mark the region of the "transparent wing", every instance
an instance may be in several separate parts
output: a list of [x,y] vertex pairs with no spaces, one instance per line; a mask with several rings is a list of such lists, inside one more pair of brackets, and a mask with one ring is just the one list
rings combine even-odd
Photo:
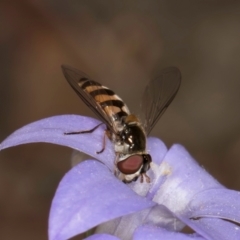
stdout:
[[142,100],[142,105],[141,103],[143,113],[145,118],[144,127],[147,135],[149,134],[162,115],[170,104],[174,98],[177,93],[180,86],[181,80],[181,74],[178,68],[174,67],[170,67],[163,69],[158,77],[149,82],[145,90]]
[[[84,81],[90,88],[95,89],[96,95],[99,95],[99,97],[104,96],[104,90],[106,94],[105,96],[108,95],[108,91],[112,91],[108,89],[104,89],[102,85],[97,82],[92,80],[84,73],[79,70],[66,65],[62,65],[62,70],[67,81],[82,100],[108,127],[109,129],[113,131],[113,122],[110,116],[106,114],[106,113],[101,105],[101,99],[98,103],[96,100],[92,95],[90,95],[88,91],[81,86],[81,81]],[[97,91],[101,91],[101,94],[98,94]]]

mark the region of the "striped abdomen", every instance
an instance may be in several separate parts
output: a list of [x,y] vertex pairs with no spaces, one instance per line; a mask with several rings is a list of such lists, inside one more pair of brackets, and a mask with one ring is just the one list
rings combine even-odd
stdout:
[[78,83],[81,88],[86,92],[93,101],[92,102],[92,106],[95,102],[102,110],[112,121],[121,120],[122,117],[127,116],[131,113],[130,112],[128,108],[124,103],[120,97],[116,95],[113,91],[106,87],[92,80],[90,80],[86,78],[81,78],[79,82]]

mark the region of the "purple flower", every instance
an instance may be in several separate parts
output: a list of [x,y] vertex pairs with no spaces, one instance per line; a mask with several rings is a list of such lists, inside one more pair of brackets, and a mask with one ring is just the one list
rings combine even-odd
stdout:
[[[61,240],[68,239],[76,235],[87,231],[95,227],[95,234],[85,239],[92,240],[105,240],[128,239],[141,240],[146,239],[150,240],[161,239],[169,240],[194,239],[240,239],[240,192],[227,189],[219,183],[204,170],[195,161],[181,145],[175,144],[168,150],[161,140],[154,138],[149,138],[147,148],[152,156],[153,162],[148,173],[151,179],[151,183],[140,183],[140,181],[128,184],[123,183],[114,176],[114,153],[112,143],[107,141],[105,151],[99,155],[95,153],[101,149],[103,136],[104,126],[100,127],[91,134],[64,135],[65,132],[79,131],[91,129],[100,122],[92,118],[73,115],[62,115],[41,120],[28,125],[16,131],[0,144],[0,149],[22,144],[34,142],[47,142],[67,146],[92,156],[93,160],[84,161],[72,168],[64,177],[60,183],[52,203],[49,220],[49,240]],[[187,225],[195,232],[191,234],[185,234],[180,231]]]

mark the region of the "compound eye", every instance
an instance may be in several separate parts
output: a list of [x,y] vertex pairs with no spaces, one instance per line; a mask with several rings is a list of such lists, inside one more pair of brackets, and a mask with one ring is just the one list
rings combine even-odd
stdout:
[[143,163],[143,157],[140,155],[133,155],[128,158],[117,163],[117,166],[120,172],[122,172],[124,174],[133,174],[135,173],[142,167]]

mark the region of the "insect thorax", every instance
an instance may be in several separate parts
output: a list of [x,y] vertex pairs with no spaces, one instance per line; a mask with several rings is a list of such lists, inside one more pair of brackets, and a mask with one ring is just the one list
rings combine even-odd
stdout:
[[146,149],[146,137],[143,129],[139,121],[129,121],[129,118],[136,120],[138,120],[137,118],[133,118],[131,117],[135,115],[130,115],[125,118],[122,119],[122,125],[121,123],[122,128],[115,137],[114,141],[115,145],[115,152],[119,153],[121,157],[121,155],[131,154],[138,153],[145,153]]

